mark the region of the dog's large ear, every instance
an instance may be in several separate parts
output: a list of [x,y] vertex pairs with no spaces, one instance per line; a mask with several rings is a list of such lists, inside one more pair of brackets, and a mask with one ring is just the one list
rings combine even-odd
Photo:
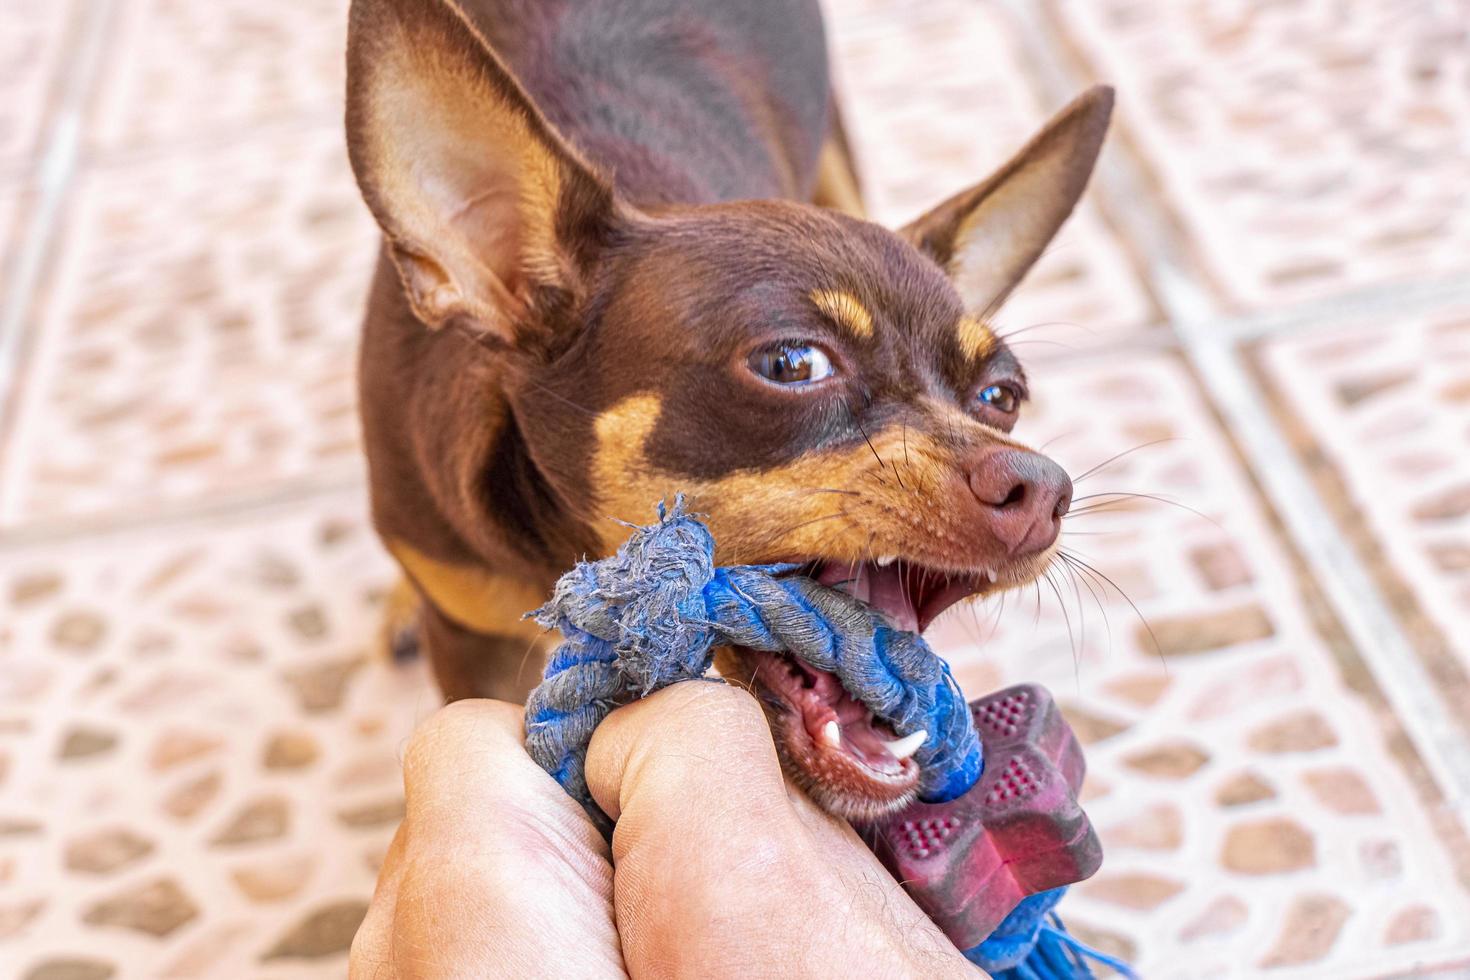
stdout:
[[900,230],[902,234],[946,269],[971,312],[993,311],[1018,284],[1068,217],[1086,186],[1101,147],[1113,106],[1113,89],[1099,85],[1088,90],[1054,116],[1032,140],[988,179],[952,197]]
[[516,80],[450,0],[354,0],[348,24],[347,130],[350,159],[364,198],[384,231],[415,314],[432,329],[460,319],[479,333],[508,345],[533,343],[525,313],[540,290],[550,287],[576,294],[590,257],[615,218],[617,206],[610,186],[591,171],[537,110]]

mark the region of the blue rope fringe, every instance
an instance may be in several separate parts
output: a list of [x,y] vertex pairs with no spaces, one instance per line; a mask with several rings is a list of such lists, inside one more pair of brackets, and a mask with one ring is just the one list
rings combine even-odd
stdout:
[[1104,964],[1130,980],[1136,980],[1136,975],[1126,963],[1083,944],[1067,932],[1054,909],[1068,889],[1058,888],[1032,895],[1022,900],[983,943],[965,952],[966,958],[985,969],[996,980],[1075,980],[1094,977],[1087,960]]
[[981,750],[969,709],[946,664],[915,634],[892,629],[881,616],[853,597],[801,577],[781,576],[795,566],[713,566],[714,538],[700,521],[684,513],[682,497],[668,514],[661,505],[659,524],[637,528],[612,558],[579,564],[558,581],[549,602],[531,614],[543,626],[559,629],[565,638],[527,702],[527,745],[531,755],[599,820],[604,821],[586,790],[583,770],[586,748],[595,727],[614,707],[682,680],[701,678],[709,671],[715,646],[736,645],[763,651],[786,651],[821,670],[835,674],[846,690],[892,726],[900,737],[925,729],[930,736],[913,757],[921,769],[920,798],[938,803],[962,795],[981,775]]
[[[963,795],[982,774],[981,748],[967,704],[948,667],[917,634],[892,629],[882,617],[851,596],[790,573],[797,565],[714,567],[714,540],[703,523],[685,512],[682,495],[668,512],[660,503],[658,524],[637,527],[612,558],[579,563],[556,583],[551,600],[528,616],[565,637],[526,704],[527,751],[584,809],[606,835],[612,824],[592,799],[585,783],[585,755],[594,729],[616,707],[679,681],[706,677],[716,646],[735,645],[763,651],[786,651],[817,669],[835,674],[845,689],[902,736],[926,729],[929,737],[913,758],[921,768],[920,799],[940,803]],[[1025,898],[985,942],[965,954],[1000,980],[1066,980],[1092,976],[1083,958],[1105,963],[1132,978],[1127,966],[1072,939],[1052,911],[1065,889],[1058,889]]]

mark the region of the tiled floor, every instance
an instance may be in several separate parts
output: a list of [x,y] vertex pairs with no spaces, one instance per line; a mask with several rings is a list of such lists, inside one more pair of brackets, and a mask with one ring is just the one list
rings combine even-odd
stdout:
[[[937,640],[972,693],[1023,677],[1052,686],[1089,744],[1088,806],[1108,846],[1105,869],[1067,900],[1071,925],[1101,947],[1128,954],[1147,976],[1470,976],[1470,228],[1459,200],[1470,173],[1466,8],[1459,2],[1028,0],[834,0],[829,6],[837,69],[875,216],[896,223],[983,173],[1084,83],[1103,78],[1119,86],[1120,120],[1089,199],[1000,321],[1023,335],[1039,397],[1022,430],[1078,474],[1138,446],[1081,481],[1078,494],[1140,492],[1069,520],[1068,548],[1089,566],[944,623]],[[375,244],[339,144],[343,0],[23,0],[0,21],[0,977],[336,977],[399,810],[396,755],[413,723],[437,703],[420,667],[393,669],[368,655],[391,570],[366,524],[351,380],[358,313]]]
[[7,8],[3,31],[0,35],[0,89],[6,96],[0,103],[0,174],[7,175],[23,166],[25,160],[39,149],[38,140],[45,127],[49,98],[59,70],[63,53],[71,41],[68,19],[75,11],[72,3],[52,0],[17,0],[15,6]]
[[1160,5],[1143,0],[1047,1],[1067,42],[1082,51],[1091,75],[1118,85],[1133,136],[1225,294],[1225,301],[1255,307],[1417,277],[1470,272],[1470,215],[1459,203],[1470,169],[1463,135],[1470,99],[1464,80],[1470,62],[1465,4],[1390,0],[1280,3],[1274,0]]
[[[130,530],[37,544],[8,553],[2,587],[8,611],[0,640],[8,663],[0,690],[6,793],[0,833],[2,963],[17,967],[83,955],[126,965],[125,976],[300,976],[302,958],[337,954],[364,907],[383,850],[401,813],[398,748],[414,722],[438,703],[420,670],[390,671],[368,661],[367,649],[388,571],[354,490],[174,527]],[[343,969],[336,959],[323,965],[326,975]]]
[[0,523],[13,524],[169,504],[218,492],[238,493],[309,475],[361,470],[352,382],[363,292],[376,253],[371,222],[356,195],[337,125],[273,132],[269,138],[189,145],[125,163],[108,161],[86,169],[71,186],[68,228],[55,257],[53,285],[32,315],[37,326],[19,397],[0,512]]

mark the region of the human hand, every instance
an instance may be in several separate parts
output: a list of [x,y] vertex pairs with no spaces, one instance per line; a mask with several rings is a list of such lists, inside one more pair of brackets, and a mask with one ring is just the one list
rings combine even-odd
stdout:
[[589,749],[585,776],[595,800],[618,822],[610,849],[579,807],[525,752],[522,708],[495,701],[459,701],[439,711],[415,732],[405,754],[406,815],[388,851],[369,910],[352,946],[351,977],[355,980],[461,976],[660,977],[976,976],[976,971],[909,899],[847,824],[826,814],[784,781],[762,712],[747,693],[724,685],[686,681],[615,711],[598,727]]

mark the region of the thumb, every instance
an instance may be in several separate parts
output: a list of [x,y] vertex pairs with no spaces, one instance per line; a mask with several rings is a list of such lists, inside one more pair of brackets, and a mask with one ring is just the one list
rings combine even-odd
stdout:
[[823,813],[785,783],[766,720],[751,695],[733,686],[696,681],[680,683],[613,712],[596,730],[587,755],[587,782],[594,799],[616,822],[613,840],[615,918],[630,975],[830,977],[843,969],[884,976],[976,976],[973,969],[917,907],[846,824]]

